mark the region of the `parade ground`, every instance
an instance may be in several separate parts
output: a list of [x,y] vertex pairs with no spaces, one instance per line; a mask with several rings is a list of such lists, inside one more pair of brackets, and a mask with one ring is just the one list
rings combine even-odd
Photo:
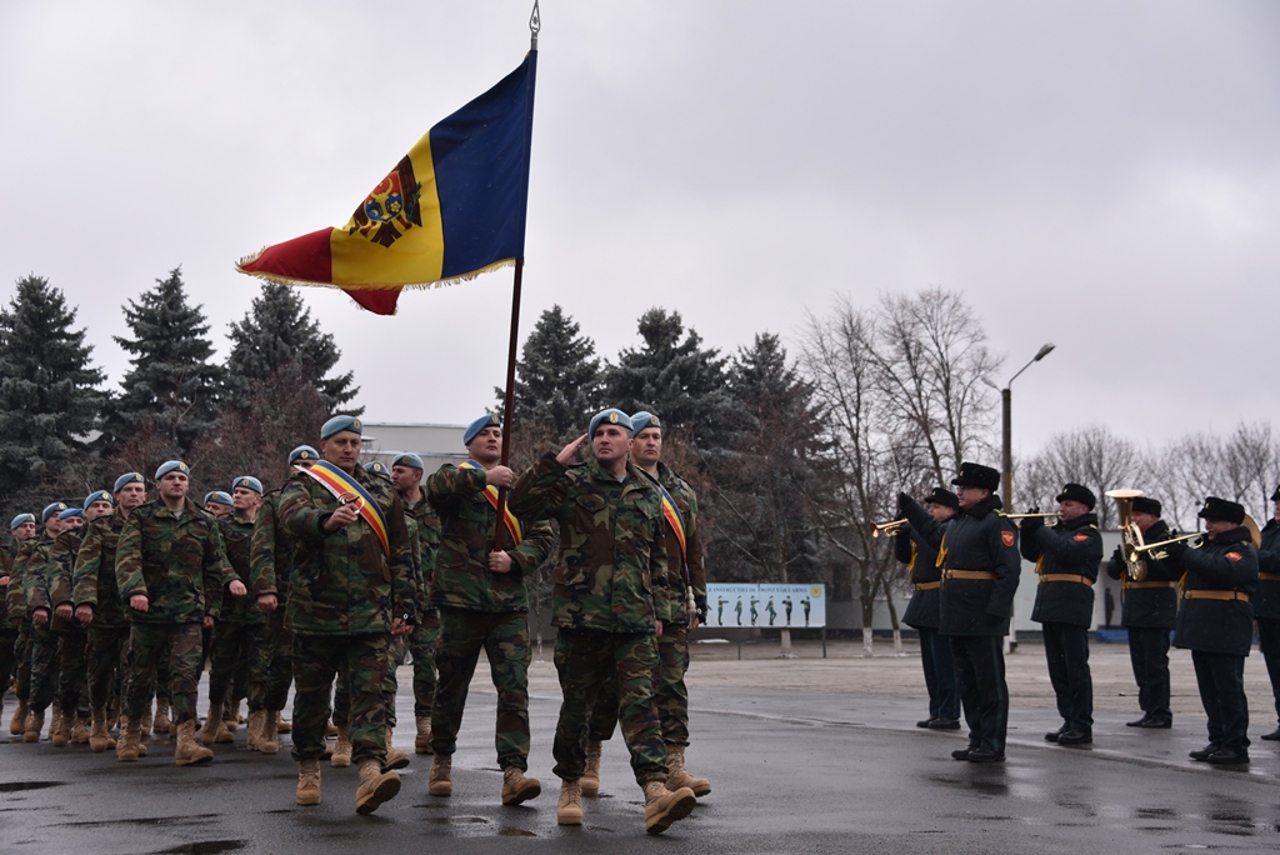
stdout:
[[[950,751],[965,744],[964,732],[928,732],[914,726],[926,712],[918,651],[911,642],[895,657],[891,643],[877,639],[874,657],[864,659],[860,641],[829,641],[826,660],[816,642],[796,643],[793,660],[778,658],[778,643],[695,643],[690,677],[693,742],[688,758],[691,771],[711,779],[714,791],[684,820],[657,839],[643,833],[641,795],[618,735],[605,747],[601,798],[584,800],[584,827],[557,827],[550,747],[560,697],[548,647],[534,662],[530,681],[533,746],[529,773],[543,780],[543,796],[520,808],[503,808],[498,797],[502,781],[493,753],[494,696],[483,666],[477,674],[454,762],[455,795],[444,800],[425,793],[430,757],[414,756],[398,796],[367,818],[353,813],[357,769],[323,769],[323,804],[309,809],[293,805],[296,767],[284,752],[272,758],[244,751],[242,727],[235,746],[219,745],[211,766],[174,768],[171,743],[153,742],[149,759],[120,765],[111,753],[93,756],[86,747],[0,741],[0,853],[247,853],[458,852],[948,853],[1145,853],[1207,850],[1274,851],[1280,846],[1280,745],[1256,739],[1276,726],[1265,672],[1256,651],[1246,664],[1253,762],[1245,771],[1210,768],[1186,758],[1207,741],[1188,654],[1172,654],[1174,729],[1140,730],[1123,726],[1138,713],[1125,644],[1093,644],[1095,707],[1094,745],[1072,749],[1046,744],[1042,734],[1059,726],[1039,644],[1025,642],[1007,659],[1012,706],[1006,764],[978,765],[950,760]],[[411,698],[402,687],[396,745],[412,751]]]

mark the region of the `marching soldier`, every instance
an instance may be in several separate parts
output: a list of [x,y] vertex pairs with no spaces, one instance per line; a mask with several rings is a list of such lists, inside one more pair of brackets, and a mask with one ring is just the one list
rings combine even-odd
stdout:
[[[501,464],[502,426],[497,416],[484,416],[470,424],[463,437],[470,459],[457,467],[446,464],[428,478],[428,499],[441,520],[431,591],[432,603],[439,610],[440,640],[435,653],[439,678],[430,732],[434,757],[428,791],[435,796],[452,795],[451,763],[470,685],[481,650],[486,653],[498,698],[495,740],[499,764],[504,776],[501,798],[504,805],[518,805],[541,794],[540,780],[526,777],[530,739],[528,708],[528,669],[531,656],[525,576],[534,572],[549,555],[553,535],[548,524],[524,524],[507,511],[500,525],[497,510],[499,490],[509,487],[515,478],[511,469]],[[494,550],[495,527],[505,548]]]
[[1065,747],[1092,743],[1092,682],[1088,659],[1088,632],[1094,612],[1094,586],[1103,556],[1102,542],[1093,510],[1097,501],[1091,490],[1079,484],[1067,483],[1055,499],[1059,504],[1057,526],[1045,526],[1043,518],[1032,516],[1022,520],[1020,544],[1023,557],[1036,563],[1038,582],[1032,619],[1042,624],[1047,665],[1063,724],[1058,730],[1047,733],[1045,739]]
[[[667,790],[669,767],[653,690],[653,675],[658,665],[657,638],[671,615],[667,584],[667,557],[660,490],[650,479],[629,463],[631,420],[625,413],[613,408],[593,416],[588,432],[569,443],[556,455],[546,455],[516,481],[511,494],[511,511],[520,517],[556,520],[560,529],[560,550],[554,577],[554,622],[557,628],[555,660],[564,696],[554,742],[555,774],[563,780],[556,816],[561,824],[577,825],[582,823],[580,779],[585,771],[588,719],[603,686],[617,679],[620,698],[619,721],[630,752],[636,777],[645,794],[645,830],[658,834],[691,812],[697,801],[691,789]],[[572,464],[580,445],[590,439],[592,456],[586,464]]]
[[[19,544],[35,534],[35,517],[29,513],[20,513],[11,520],[10,531],[13,539],[9,549],[0,550],[0,711],[3,711],[3,695],[8,690],[11,678],[16,676],[15,669],[19,653],[19,627],[9,619],[7,597],[13,571],[14,558]],[[19,702],[14,718],[20,733],[25,724],[26,709],[25,695]]]
[[[1177,581],[1181,572],[1164,562],[1150,557],[1143,560],[1147,571],[1142,581],[1129,579],[1128,566],[1118,545],[1107,566],[1107,575],[1121,581],[1121,623],[1127,630],[1132,669],[1139,690],[1138,699],[1142,717],[1126,723],[1129,727],[1164,729],[1171,727],[1169,655],[1170,633],[1175,625],[1177,610]],[[1153,543],[1167,539],[1172,535],[1168,526],[1161,518],[1162,506],[1158,500],[1145,496],[1132,499],[1131,520],[1142,533],[1144,542]]]
[[[1257,623],[1260,651],[1264,658],[1272,687],[1275,709],[1280,722],[1280,487],[1270,496],[1274,506],[1273,518],[1267,522],[1261,533],[1262,542],[1259,551],[1259,580],[1253,603],[1253,614]],[[1260,736],[1267,741],[1280,741],[1280,725],[1274,730]]]
[[952,752],[953,759],[981,763],[1004,762],[1009,700],[1001,639],[1008,633],[1021,566],[1015,526],[1000,512],[1003,504],[995,493],[1001,477],[996,469],[965,461],[951,484],[957,487],[959,510],[945,529],[921,506],[905,493],[899,496],[900,511],[927,543],[938,549],[943,568],[939,615],[939,633],[951,637],[963,712],[969,728],[969,747]]
[[22,513],[15,516],[11,522],[12,540],[6,570],[7,579],[4,594],[4,632],[13,639],[11,672],[13,676],[17,705],[9,727],[11,735],[24,735],[26,720],[29,714],[30,665],[27,654],[30,629],[30,622],[26,613],[19,559],[36,536],[36,521],[33,514]]
[[1206,540],[1201,549],[1190,550],[1185,542],[1168,546],[1169,559],[1185,572],[1174,646],[1190,650],[1202,702],[1208,719],[1209,744],[1203,749],[1189,753],[1192,759],[1218,765],[1241,765],[1249,763],[1248,708],[1243,682],[1244,661],[1252,645],[1252,612],[1249,600],[1258,583],[1258,558],[1250,530],[1244,525],[1245,513],[1241,504],[1210,496],[1197,516],[1205,520]]
[[[287,607],[287,625],[293,633],[294,704],[293,757],[300,764],[296,803],[311,806],[320,802],[320,760],[325,752],[331,693],[335,678],[345,668],[350,686],[351,740],[361,776],[355,799],[357,813],[369,813],[398,793],[401,781],[395,772],[380,772],[386,752],[386,720],[381,690],[387,666],[387,650],[391,635],[406,635],[416,621],[411,558],[402,504],[389,483],[365,472],[359,465],[361,420],[342,414],[327,421],[320,430],[322,460],[292,475],[281,492],[279,524],[297,541]],[[269,612],[278,607],[276,580],[264,577],[259,587],[259,605]]]
[[234,503],[231,495],[224,491],[211,491],[205,494],[202,505],[205,510],[219,520],[233,515],[235,510]]
[[[39,594],[40,581],[52,557],[55,540],[64,527],[59,515],[69,507],[60,501],[46,506],[42,512],[43,531],[41,536],[29,542],[15,563],[15,575],[21,579],[17,612],[29,619],[31,625],[26,654],[30,669],[29,710],[23,735],[25,743],[38,742],[44,725],[45,712],[55,699],[57,678],[57,638],[50,627],[51,609]],[[10,614],[14,615],[15,605],[10,601]]]
[[[957,692],[955,667],[950,640],[939,634],[939,608],[942,571],[937,562],[938,551],[908,523],[900,528],[895,538],[895,551],[897,559],[908,566],[914,591],[903,616],[903,622],[919,632],[922,664],[929,700],[929,718],[917,722],[917,727],[939,730],[959,730],[960,699]],[[925,508],[943,531],[959,507],[959,499],[950,491],[938,486],[924,501]]]

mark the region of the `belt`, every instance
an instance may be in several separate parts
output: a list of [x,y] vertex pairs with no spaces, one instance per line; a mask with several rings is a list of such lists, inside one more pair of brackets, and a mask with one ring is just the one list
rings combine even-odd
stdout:
[[1177,588],[1177,582],[1171,581],[1143,581],[1139,582],[1131,581],[1127,581],[1124,586],[1129,589],[1144,589],[1167,588]]
[[989,571],[975,571],[947,569],[942,572],[945,579],[980,580],[996,580],[996,573]]
[[1237,600],[1245,602],[1249,602],[1249,595],[1243,592],[1235,591],[1213,590],[1184,590],[1182,594],[1182,599],[1206,599],[1226,601],[1233,601]]
[[1259,579],[1267,581],[1280,581],[1280,573],[1264,572],[1259,572]]
[[1095,581],[1082,575],[1074,574],[1044,574],[1040,576],[1040,583],[1051,582],[1070,582],[1083,584],[1092,587]]
[[941,581],[932,581],[934,582],[916,583],[914,585],[914,589],[918,591],[934,590],[940,588],[941,585]]

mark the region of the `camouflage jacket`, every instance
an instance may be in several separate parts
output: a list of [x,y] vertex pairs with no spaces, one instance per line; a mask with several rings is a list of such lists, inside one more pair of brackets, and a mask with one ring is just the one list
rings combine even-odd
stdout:
[[429,599],[438,548],[440,543],[441,523],[439,518],[428,500],[424,489],[422,498],[413,506],[405,505],[406,517],[415,523],[413,530],[415,534],[415,555],[418,564],[417,593],[420,608],[425,609],[431,605]]
[[148,612],[127,609],[128,620],[139,623],[176,624],[199,622],[207,615],[217,618],[220,613],[225,586],[237,578],[227,562],[215,518],[186,498],[182,514],[178,517],[159,500],[146,503],[131,512],[118,539],[115,569],[121,599],[126,605],[133,595],[148,596]]
[[684,525],[685,545],[683,552],[673,525],[664,517],[669,567],[671,622],[685,626],[688,622],[688,603],[690,592],[698,608],[706,612],[706,578],[702,560],[698,522],[697,495],[689,483],[663,463],[659,462],[657,481],[670,495]]
[[[256,523],[240,520],[233,514],[218,520],[226,556],[232,570],[246,586],[250,587],[250,547]],[[224,592],[220,617],[222,622],[259,624],[266,623],[267,614],[257,606],[256,596],[234,597],[228,592]]]
[[4,582],[0,586],[0,633],[11,632],[12,627],[8,620],[7,595],[10,577],[13,569],[13,555],[8,545],[0,550],[0,581]]
[[41,533],[18,544],[10,570],[10,581],[6,593],[6,612],[9,625],[19,625],[28,621],[29,617],[27,606],[28,589],[27,584],[27,568],[32,554],[44,541],[49,540]]
[[[308,635],[340,635],[390,632],[392,617],[416,616],[412,558],[403,505],[390,483],[359,468],[352,476],[375,501],[385,517],[390,553],[385,555],[380,539],[363,517],[335,532],[324,531],[323,525],[338,507],[337,499],[306,472],[296,472],[282,488],[278,523],[297,541],[285,622],[296,633]],[[263,585],[258,593],[276,593],[273,586]]]
[[510,509],[521,518],[556,520],[560,528],[560,547],[553,579],[553,622],[557,627],[588,628],[617,632],[655,633],[655,621],[671,619],[667,573],[668,560],[660,494],[650,479],[630,464],[621,482],[609,474],[595,460],[566,467],[549,453],[516,481],[510,495]]
[[484,471],[444,465],[429,477],[427,487],[429,501],[439,514],[441,527],[431,597],[432,604],[484,612],[527,612],[529,603],[523,575],[536,570],[548,556],[555,535],[547,523],[522,523],[523,541],[516,547],[505,524],[502,528],[502,543],[514,562],[509,573],[490,573],[487,559],[492,548],[497,512],[486,496],[487,477]]
[[60,632],[82,629],[78,621],[59,617],[52,613],[58,606],[72,603],[73,575],[75,560],[85,536],[84,526],[63,531],[55,538],[47,560],[41,567],[34,567],[29,604],[32,610],[36,608],[47,608],[50,612],[50,629]]
[[127,518],[122,509],[118,507],[111,514],[92,521],[88,526],[74,565],[72,599],[74,606],[89,605],[94,609],[93,626],[110,628],[126,626],[125,604],[120,597],[115,569],[117,546]]
[[291,575],[297,542],[280,524],[279,514],[281,491],[275,490],[266,495],[260,507],[254,527],[250,550],[250,578],[247,583],[251,598],[270,593],[275,594],[278,600],[278,610],[284,610],[289,596]]

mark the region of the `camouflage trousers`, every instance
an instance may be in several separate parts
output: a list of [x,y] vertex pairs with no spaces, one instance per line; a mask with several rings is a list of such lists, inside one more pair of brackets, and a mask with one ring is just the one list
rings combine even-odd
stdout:
[[11,677],[15,676],[16,653],[15,649],[18,638],[18,631],[16,627],[11,630],[0,627],[0,695],[8,691]]
[[530,743],[530,728],[528,710],[528,671],[531,655],[527,615],[521,612],[490,613],[441,606],[439,610],[441,626],[435,657],[438,679],[432,713],[432,747],[435,754],[450,755],[456,752],[457,738],[471,681],[482,649],[486,652],[498,698],[495,739],[499,767],[526,770]]
[[30,674],[29,639],[32,625],[29,621],[25,621],[18,627],[18,635],[14,645],[15,675],[15,694],[18,700],[25,702],[29,700],[30,686],[31,681]]
[[618,720],[631,757],[631,763],[637,782],[665,781],[668,776],[667,757],[658,712],[654,701],[653,674],[658,665],[658,646],[653,636],[639,633],[619,633],[583,628],[559,628],[554,657],[563,695],[563,699],[553,746],[554,774],[565,780],[578,780],[585,769],[587,741],[591,715],[603,688],[616,681],[618,688]]
[[56,699],[62,710],[69,713],[88,715],[87,675],[87,655],[88,641],[86,629],[68,630],[54,633],[58,636],[59,675]]
[[435,662],[436,650],[441,632],[441,618],[437,609],[430,609],[425,612],[424,618],[408,638],[408,648],[412,657],[413,673],[414,711],[415,717],[430,717],[433,712],[437,681],[437,672]]
[[259,649],[265,665],[262,669],[250,674],[248,693],[248,707],[251,712],[263,709],[281,711],[285,706],[292,677],[292,633],[285,626],[283,608],[270,615],[266,624],[262,625],[262,634]]
[[[688,629],[683,625],[666,625],[662,636],[658,638],[659,665],[654,674],[654,698],[659,714],[664,743],[684,746],[688,746],[688,693],[684,678],[689,664]],[[611,739],[618,716],[618,693],[616,680],[602,688],[596,704],[592,711],[589,729],[589,740],[604,741]]]
[[219,622],[215,627],[210,655],[209,700],[211,706],[225,704],[228,700],[237,701],[248,693],[248,686],[255,675],[259,675],[266,670],[267,665],[261,641],[261,624],[238,622]]
[[349,694],[348,713],[354,762],[369,759],[384,761],[386,722],[382,688],[388,663],[389,634],[319,636],[295,634],[292,649],[295,690],[293,711],[292,756],[295,761],[321,758],[326,748],[325,734],[331,714],[338,721],[337,711],[330,708],[330,694],[336,678]]
[[152,697],[156,692],[157,675],[162,663],[167,663],[169,680],[168,691],[173,722],[179,725],[196,719],[197,696],[203,645],[201,623],[161,624],[134,622],[130,628],[125,670],[123,714],[134,720],[140,720],[149,709]]
[[107,708],[118,702],[121,681],[125,666],[125,654],[129,633],[129,627],[98,626],[96,622],[88,628],[88,695],[91,708]]
[[48,624],[40,625],[32,624],[27,643],[27,658],[29,663],[30,683],[28,701],[31,709],[36,712],[42,712],[50,706],[55,699],[58,675],[58,635],[49,629]]

